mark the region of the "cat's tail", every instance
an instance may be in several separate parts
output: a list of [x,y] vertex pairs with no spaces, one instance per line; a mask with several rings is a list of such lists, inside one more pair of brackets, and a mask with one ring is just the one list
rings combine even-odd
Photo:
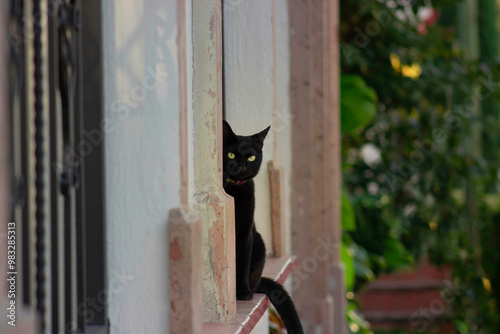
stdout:
[[294,304],[291,298],[282,285],[271,279],[264,277],[262,277],[259,285],[256,291],[258,293],[263,293],[267,295],[283,321],[287,330],[288,334],[302,334],[304,333],[302,325]]

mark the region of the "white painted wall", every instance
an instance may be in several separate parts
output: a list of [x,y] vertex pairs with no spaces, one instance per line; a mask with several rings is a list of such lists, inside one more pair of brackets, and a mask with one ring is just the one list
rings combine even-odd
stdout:
[[105,102],[105,154],[108,281],[109,289],[109,316],[111,324],[111,333],[168,333],[169,323],[169,303],[167,218],[169,210],[179,205],[180,170],[179,149],[179,103],[176,36],[177,32],[176,0],[145,0],[123,1],[103,1],[104,92]]
[[276,79],[277,101],[277,117],[276,128],[277,152],[278,164],[284,168],[285,177],[285,183],[284,187],[285,195],[285,216],[287,236],[286,250],[291,254],[291,206],[291,202],[292,148],[291,144],[292,126],[292,118],[289,97],[290,88],[290,30],[288,0],[276,0]]
[[[180,177],[179,142],[177,50],[176,40],[177,26],[176,0],[149,0],[121,1],[103,1],[103,19],[105,123],[103,128],[105,132],[108,284],[109,288],[109,314],[112,333],[167,333],[169,316],[168,253],[167,216],[170,209],[179,206]],[[258,132],[271,124],[273,111],[273,59],[271,1],[263,0],[245,1],[223,0],[226,2],[224,15],[226,108],[227,118],[236,133],[244,135]],[[287,204],[289,203],[291,163],[291,125],[288,90],[289,75],[288,14],[286,0],[276,0],[277,40],[277,99],[278,116],[276,140],[270,131],[265,143],[263,167],[257,180],[256,224],[270,250],[271,239],[269,186],[267,162],[272,159],[273,141],[277,140],[279,164],[285,168]],[[191,16],[191,1],[187,0],[187,56],[190,61],[192,55]],[[192,90],[192,62],[188,61],[188,95]],[[188,98],[189,124],[191,134],[193,115],[191,98]],[[193,155],[192,138],[190,138],[189,155],[192,163]],[[287,205],[287,222],[289,222],[289,205]],[[190,173],[192,181],[193,169],[191,164]],[[191,181],[190,198],[193,193]]]
[[[224,24],[224,67],[225,105],[226,119],[230,124],[235,133],[239,135],[250,135],[261,131],[272,124],[273,106],[273,46],[272,23],[272,2],[268,0],[256,0],[246,1],[224,0],[224,10],[223,14]],[[257,230],[262,234],[268,253],[272,253],[272,238],[270,218],[270,193],[269,186],[268,161],[272,160],[273,135],[270,131],[264,143],[264,158],[261,169],[255,180],[256,190],[256,202],[255,219]]]
[[194,166],[194,141],[193,124],[194,120],[193,91],[193,55],[192,16],[193,16],[192,9],[192,0],[185,0],[186,6],[186,57],[187,65],[186,63],[187,70],[186,74],[187,78],[187,109],[188,117],[187,121],[188,127],[188,153],[189,173],[189,194],[188,192],[189,205],[192,209],[193,205],[193,201],[195,190],[195,186],[194,179],[195,181]]

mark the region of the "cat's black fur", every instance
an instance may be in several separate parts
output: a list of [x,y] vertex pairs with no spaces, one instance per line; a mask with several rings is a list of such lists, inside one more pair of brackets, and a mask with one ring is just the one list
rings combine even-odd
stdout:
[[[234,198],[235,203],[236,245],[236,287],[238,300],[251,300],[254,293],[263,293],[268,296],[280,315],[289,334],[303,334],[303,329],[292,299],[280,284],[269,278],[261,277],[266,257],[265,245],[261,236],[256,230],[254,222],[255,196],[253,178],[258,174],[263,158],[262,150],[264,140],[270,127],[252,136],[239,136],[235,135],[228,123],[224,121],[223,167],[223,183],[225,191]],[[247,160],[254,155],[255,161]],[[228,157],[230,153],[235,154],[233,158]]]

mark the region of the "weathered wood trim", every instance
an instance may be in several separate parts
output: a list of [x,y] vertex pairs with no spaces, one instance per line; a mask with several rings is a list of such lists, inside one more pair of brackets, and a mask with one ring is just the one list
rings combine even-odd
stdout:
[[180,191],[181,203],[184,205],[188,205],[189,199],[189,163],[188,159],[189,155],[188,150],[188,118],[187,101],[188,97],[187,86],[187,61],[186,28],[186,0],[177,0],[177,26],[178,62],[179,98],[179,102],[180,148],[180,162],[181,160],[180,176],[181,180],[180,185]]
[[206,196],[202,195],[195,199],[194,209],[202,219],[203,260],[202,264],[203,282],[203,300],[204,304],[203,315],[204,322],[221,323],[228,323],[234,316],[236,312],[236,283],[235,258],[234,204],[233,199],[228,197],[225,193],[221,192],[217,193],[215,192]]
[[286,255],[286,245],[285,222],[285,211],[284,172],[283,167],[276,167],[274,162],[270,160],[269,165],[270,190],[271,196],[271,222],[272,226],[273,254],[276,257],[281,257]]
[[202,312],[203,308],[202,291],[202,274],[201,267],[202,255],[201,220],[189,206],[189,170],[190,165],[188,148],[190,135],[188,131],[188,99],[192,97],[188,94],[187,75],[187,49],[186,0],[177,0],[177,25],[178,29],[177,38],[178,48],[179,92],[179,108],[180,172],[181,182],[180,195],[181,207],[170,210],[168,222],[169,246],[170,312],[170,333],[202,333]]
[[221,0],[193,0],[193,52],[194,80],[193,84],[194,108],[194,137],[195,189],[194,208],[202,220],[203,260],[202,264],[203,278],[203,299],[204,303],[203,318],[205,322],[227,323],[234,317],[236,310],[236,296],[234,204],[233,199],[222,190],[222,103],[223,99],[222,80],[222,31]]
[[201,333],[202,327],[202,308],[203,304],[202,297],[201,252],[201,221],[197,215],[192,212],[189,208],[179,208],[170,211],[169,218],[169,232],[170,254],[169,258],[170,296],[171,303],[170,318],[170,333]]

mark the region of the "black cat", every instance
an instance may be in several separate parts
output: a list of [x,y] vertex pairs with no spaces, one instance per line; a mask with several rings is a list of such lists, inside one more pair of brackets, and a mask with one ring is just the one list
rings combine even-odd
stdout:
[[262,237],[256,230],[254,220],[255,199],[253,178],[258,174],[263,158],[262,153],[263,143],[270,127],[252,136],[239,136],[235,135],[228,123],[224,120],[223,133],[223,164],[224,168],[223,175],[223,183],[225,191],[234,198],[235,206],[236,256],[236,287],[238,300],[251,300],[254,293],[263,293],[268,296],[280,315],[289,334],[303,334],[303,329],[292,299],[280,284],[271,279],[261,276],[264,267],[266,256],[265,246]]

